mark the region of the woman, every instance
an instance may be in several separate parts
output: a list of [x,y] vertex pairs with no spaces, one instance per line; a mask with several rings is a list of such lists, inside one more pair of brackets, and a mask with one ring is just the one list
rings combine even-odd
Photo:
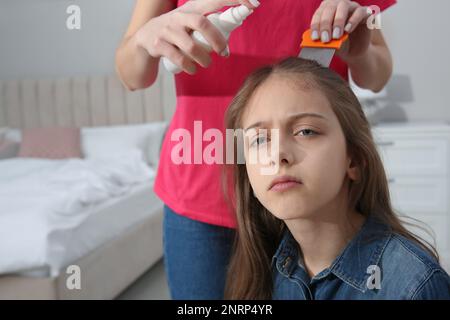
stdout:
[[[177,141],[172,141],[172,131],[182,128],[194,135],[194,121],[201,121],[203,131],[212,128],[224,131],[224,115],[227,107],[246,77],[257,68],[289,56],[298,56],[302,33],[308,28],[312,28],[321,41],[327,42],[345,32],[349,33],[349,40],[329,66],[346,78],[349,69],[356,83],[361,87],[377,91],[381,90],[387,82],[392,72],[391,56],[380,30],[366,28],[367,11],[364,5],[377,5],[383,10],[394,4],[395,0],[352,1],[346,0],[263,0],[260,5],[256,0],[198,0],[194,1],[178,0],[138,0],[130,24],[116,55],[117,70],[124,84],[131,90],[145,88],[153,84],[157,76],[160,56],[165,56],[187,72],[176,75],[177,107],[164,141],[154,190],[164,202],[164,251],[166,271],[172,298],[177,299],[223,299],[226,274],[236,221],[234,212],[226,201],[221,188],[221,164],[206,164],[200,159],[193,159],[192,163],[176,164],[171,159],[171,154]],[[256,10],[242,25],[232,33],[228,45],[218,30],[203,16],[208,13],[240,3]],[[189,36],[193,29],[201,32],[213,47],[214,51],[211,56]],[[206,142],[202,142],[198,147],[202,149]]]

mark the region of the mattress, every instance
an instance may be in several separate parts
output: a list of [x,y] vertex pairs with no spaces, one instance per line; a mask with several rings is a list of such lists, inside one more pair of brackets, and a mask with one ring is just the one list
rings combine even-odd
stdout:
[[[68,265],[88,254],[100,246],[118,237],[132,227],[148,219],[153,215],[161,215],[163,203],[156,195],[153,191],[154,178],[148,182],[137,185],[125,195],[110,199],[100,204],[94,208],[89,208],[89,213],[82,223],[73,228],[59,229],[52,233],[48,238],[45,244],[47,253],[43,264],[24,270],[17,270],[14,274],[36,277],[56,277]],[[155,250],[161,250],[159,242]],[[149,250],[152,250],[152,244],[148,243]],[[36,248],[38,251],[44,248]]]

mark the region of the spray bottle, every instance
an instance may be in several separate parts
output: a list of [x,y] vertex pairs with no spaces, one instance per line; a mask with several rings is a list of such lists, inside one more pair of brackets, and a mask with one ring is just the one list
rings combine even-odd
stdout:
[[[207,16],[207,18],[222,34],[225,38],[227,42],[232,31],[239,27],[248,16],[254,12],[243,4],[239,6],[230,8],[222,13],[214,13]],[[210,45],[200,32],[194,31],[192,35],[193,39],[203,47],[209,52],[211,52],[212,48]],[[170,72],[175,74],[180,72],[183,70],[165,57],[163,57],[163,63],[166,69]]]

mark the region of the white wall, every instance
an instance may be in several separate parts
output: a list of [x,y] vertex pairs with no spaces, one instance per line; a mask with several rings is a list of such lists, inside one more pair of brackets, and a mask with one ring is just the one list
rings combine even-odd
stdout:
[[[134,0],[0,0],[0,79],[47,77],[84,74],[106,74],[114,72],[114,51],[126,27],[134,4]],[[448,13],[450,9],[450,0],[398,0],[397,4],[383,14],[383,30],[393,53],[395,69],[393,78],[388,87],[389,110],[384,116],[392,119],[427,120],[450,120],[450,60],[450,44],[447,33]],[[82,10],[82,29],[78,31],[68,31],[65,24],[67,16],[66,9],[71,4],[78,4]],[[166,98],[174,104],[172,78],[168,77],[164,80],[169,90]]]
[[[114,51],[127,25],[134,1],[130,0],[113,1],[109,0],[0,0],[0,37],[1,41],[0,62],[0,79],[31,77],[46,77],[66,75],[106,74],[113,71]],[[78,4],[81,9],[81,30],[68,30],[66,26],[66,20],[68,16],[65,9],[71,4]]]
[[388,88],[393,104],[401,107],[410,121],[428,120],[432,121],[437,120],[450,121],[450,44],[448,32],[448,12],[450,12],[450,0],[434,0],[430,1],[416,0],[398,0],[397,4],[386,11],[383,17],[383,28],[394,58],[394,76]]
[[[85,75],[108,75],[114,73],[114,59],[115,51],[127,27],[134,4],[133,0],[0,0],[0,80],[31,78],[40,78]],[[175,96],[173,82],[173,77],[162,72],[163,90],[163,105],[169,110],[168,114],[172,114],[175,106]],[[67,7],[73,4],[78,5],[81,9],[81,30],[69,30],[66,26],[66,21],[69,16],[66,12]]]

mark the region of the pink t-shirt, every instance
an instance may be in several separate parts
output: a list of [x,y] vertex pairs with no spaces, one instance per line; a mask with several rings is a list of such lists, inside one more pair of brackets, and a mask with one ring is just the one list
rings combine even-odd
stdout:
[[[183,73],[175,75],[177,100],[176,110],[168,129],[163,143],[157,176],[155,183],[154,190],[164,203],[176,212],[192,219],[210,224],[234,228],[236,224],[235,214],[225,200],[222,190],[222,164],[207,164],[203,158],[198,164],[194,162],[194,149],[202,151],[213,142],[202,138],[205,131],[211,128],[220,129],[225,140],[224,115],[231,100],[248,75],[257,68],[270,64],[290,56],[298,56],[302,33],[309,28],[312,16],[322,1],[318,0],[260,0],[261,4],[230,37],[229,44],[231,54],[229,58],[223,58],[213,52],[211,66],[206,69],[199,66],[194,76]],[[172,138],[172,132],[177,129],[185,129],[190,133],[191,141],[185,145],[191,145],[191,164],[177,164],[172,161],[171,154],[174,147],[180,144],[181,138]],[[396,0],[358,0],[363,5],[377,5],[383,10],[394,4]],[[347,65],[335,56],[330,67],[347,79]],[[201,131],[197,122],[197,132],[194,134],[194,121],[201,121]],[[180,7],[186,0],[172,0]],[[201,141],[196,146],[194,141]]]

